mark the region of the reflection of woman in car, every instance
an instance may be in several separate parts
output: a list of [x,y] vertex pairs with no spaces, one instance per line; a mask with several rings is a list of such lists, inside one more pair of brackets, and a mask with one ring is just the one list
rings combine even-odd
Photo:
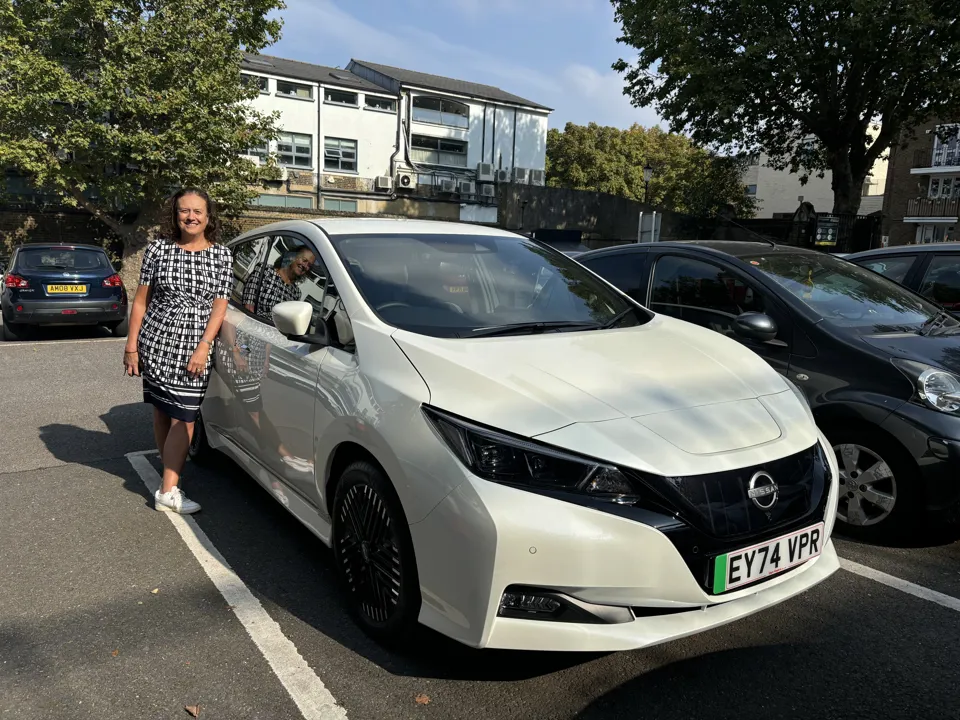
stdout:
[[[235,391],[244,411],[256,427],[258,437],[263,437],[268,448],[279,453],[284,463],[299,472],[311,472],[314,466],[307,460],[292,455],[282,442],[273,424],[263,411],[260,387],[262,378],[267,372],[269,367],[270,345],[261,338],[259,333],[244,333],[247,345],[243,350],[234,343],[232,363],[234,371]],[[272,308],[280,302],[301,300],[300,284],[311,270],[316,258],[310,248],[302,247],[297,250],[285,253],[278,258],[273,268],[266,269],[259,267],[248,278],[244,287],[242,299],[245,309],[261,318],[272,321]]]
[[310,271],[315,261],[315,254],[308,248],[302,246],[299,250],[281,255],[271,270],[267,270],[262,266],[258,267],[247,280],[243,293],[243,305],[249,311],[272,322],[272,308],[280,302],[301,300],[301,294],[299,285]]

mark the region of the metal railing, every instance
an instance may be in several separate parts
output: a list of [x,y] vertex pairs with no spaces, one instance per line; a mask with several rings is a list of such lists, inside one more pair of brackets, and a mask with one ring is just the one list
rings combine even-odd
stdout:
[[913,164],[913,168],[944,167],[953,167],[960,166],[960,149],[955,148],[951,149],[939,147],[935,150],[927,149],[919,149],[914,151]]
[[939,199],[919,198],[916,198],[907,200],[907,206],[906,217],[955,217],[960,216],[960,198],[943,198]]

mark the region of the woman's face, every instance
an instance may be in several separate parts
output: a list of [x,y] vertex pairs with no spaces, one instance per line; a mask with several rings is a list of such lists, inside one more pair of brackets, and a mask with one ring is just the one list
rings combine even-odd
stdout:
[[208,224],[208,209],[205,200],[197,195],[189,194],[183,196],[177,200],[177,221],[181,236],[185,240],[199,239],[203,237]]
[[315,257],[313,253],[309,251],[298,253],[291,265],[292,272],[294,277],[300,278],[306,275],[312,267],[315,261]]

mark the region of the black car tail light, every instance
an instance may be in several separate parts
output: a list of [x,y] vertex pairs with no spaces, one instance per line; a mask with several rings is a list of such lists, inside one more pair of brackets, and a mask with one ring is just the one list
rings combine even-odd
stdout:
[[115,274],[103,280],[103,287],[123,287],[123,282],[119,274]]
[[5,276],[5,285],[7,288],[18,289],[22,289],[29,288],[29,281],[25,278],[11,273]]

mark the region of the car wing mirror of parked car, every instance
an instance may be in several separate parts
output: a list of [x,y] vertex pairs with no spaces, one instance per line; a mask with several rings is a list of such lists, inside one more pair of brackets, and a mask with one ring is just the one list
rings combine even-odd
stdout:
[[313,333],[309,332],[315,311],[313,305],[304,301],[285,301],[275,305],[272,312],[275,326],[283,335],[293,340],[319,346],[327,346],[333,344],[326,327],[323,323],[319,323]]
[[778,328],[776,322],[766,314],[758,312],[745,312],[738,316],[734,322],[734,331],[741,337],[762,342],[769,342],[775,339],[778,333]]

